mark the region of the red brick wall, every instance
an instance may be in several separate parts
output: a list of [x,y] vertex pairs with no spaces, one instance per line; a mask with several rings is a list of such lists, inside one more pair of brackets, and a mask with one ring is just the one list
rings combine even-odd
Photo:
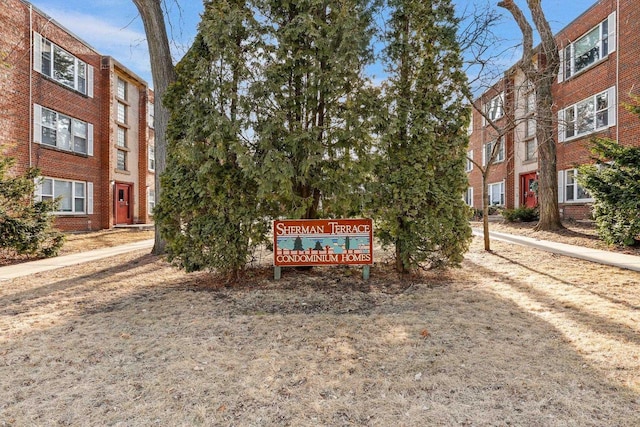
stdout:
[[640,117],[625,110],[622,103],[633,104],[634,102],[630,95],[640,96],[640,3],[636,0],[620,0],[619,27],[618,33],[620,61],[619,66],[619,116],[618,121],[620,129],[620,143],[629,146],[640,146]]
[[[613,52],[595,65],[582,72],[554,85],[553,91],[555,104],[558,110],[576,103],[616,85],[616,60],[617,52]],[[601,0],[583,14],[556,37],[558,44],[561,49],[573,42],[607,18],[609,14],[615,11],[615,0]],[[590,162],[589,142],[594,136],[615,138],[616,127],[614,126],[603,131],[580,138],[558,143],[557,148],[557,164],[558,170],[568,169],[578,165]]]
[[139,213],[138,222],[143,223],[148,223],[148,209],[146,176],[148,168],[148,140],[147,136],[148,130],[146,118],[147,116],[147,102],[148,100],[146,87],[138,88],[140,92],[138,109],[139,111],[138,136],[138,144],[139,150],[138,163],[139,177],[137,185],[139,205],[138,209]]
[[0,100],[0,152],[4,155],[15,157],[17,165],[16,172],[22,172],[29,163],[28,148],[25,144],[29,139],[29,133],[30,127],[28,122],[30,107],[28,103],[30,66],[29,45],[29,16],[28,11],[21,2],[14,0],[0,0],[0,25],[2,29],[2,37],[0,37],[0,62],[0,92],[2,96]]
[[[638,76],[640,47],[640,36],[638,32],[638,24],[640,17],[640,3],[636,0],[620,0],[620,9],[617,15],[616,38],[618,43],[617,50],[596,65],[554,87],[555,102],[559,109],[566,107],[611,87],[617,86],[617,102],[616,125],[600,132],[577,139],[558,144],[558,169],[563,170],[592,161],[588,145],[593,137],[604,137],[614,139],[625,145],[640,145],[640,118],[627,112],[623,104],[632,102],[629,93],[640,94],[637,88],[640,81]],[[600,0],[557,36],[559,46],[563,47],[575,40],[596,26],[616,10],[616,0]],[[582,203],[578,204],[566,203],[560,205],[563,218],[583,219],[591,217],[591,205]]]
[[[60,229],[68,231],[96,230],[111,227],[114,222],[112,174],[115,166],[111,160],[116,140],[111,125],[115,116],[112,110],[114,70],[112,58],[104,57],[49,18],[41,14],[35,7],[30,14],[29,5],[19,0],[0,0],[0,22],[3,32],[0,42],[0,51],[3,55],[0,70],[0,90],[3,95],[0,102],[0,154],[17,158],[14,173],[22,173],[31,165],[41,169],[41,176],[93,183],[93,214],[69,215],[57,215],[56,224]],[[93,98],[73,90],[32,69],[31,33],[30,27],[50,41],[93,67]],[[93,125],[93,156],[79,155],[36,143],[31,143],[33,103]],[[135,82],[130,89],[139,91],[142,99],[132,107],[138,114],[138,128],[135,146],[139,160],[130,166],[139,170],[137,182],[133,183],[137,196],[137,204],[134,214],[140,222],[148,222],[147,201],[147,153],[148,135],[146,119],[147,84],[133,74],[130,79]]]
[[[640,21],[640,0],[620,0],[620,9],[617,14],[616,38],[618,43],[617,50],[598,63],[560,83],[554,84],[553,91],[556,116],[558,111],[617,85],[617,102],[616,125],[596,133],[557,144],[557,170],[569,169],[592,161],[588,145],[593,137],[606,137],[619,140],[624,145],[640,146],[640,118],[628,112],[623,106],[633,102],[630,94],[640,95],[640,33],[638,25]],[[561,49],[573,42],[605,20],[612,12],[616,11],[617,0],[600,0],[555,36]],[[506,162],[493,166],[488,181],[491,183],[505,179],[506,207],[514,207],[514,192],[513,161],[514,133],[509,133],[506,138]],[[470,138],[470,149],[474,149],[474,154],[481,162],[482,144],[493,139],[492,131],[481,127],[482,119],[478,113],[474,111],[475,121],[474,132]],[[560,203],[562,217],[579,219],[591,217],[591,205],[584,203]],[[474,207],[481,207],[481,172],[475,168],[469,175],[470,183],[474,188]],[[497,86],[482,95],[477,103],[484,104],[501,89]],[[511,110],[514,99],[508,89],[506,95],[507,111]],[[509,80],[506,76],[502,81],[509,89]]]
[[106,223],[105,228],[109,228],[114,224],[115,190],[113,183],[112,171],[115,167],[111,152],[116,142],[116,136],[111,129],[111,122],[116,113],[112,108],[112,98],[115,89],[111,78],[112,70],[112,65],[109,57],[102,57],[100,72],[104,96],[101,99],[102,113],[101,122],[101,126],[103,130],[103,143],[100,148],[102,159],[102,169],[101,173],[104,184],[100,191],[100,197],[103,202],[103,213]]
[[[18,0],[1,0],[0,5],[0,23],[3,29],[3,35],[0,39],[0,51],[12,53],[6,58],[7,66],[1,67],[3,75],[0,81],[4,104],[0,118],[0,141],[4,154],[16,157],[17,161],[16,173],[22,173],[30,164],[41,169],[41,175],[54,178],[94,182],[94,215],[58,215],[55,225],[64,230],[93,230],[108,227],[103,214],[104,208],[100,192],[104,185],[100,174],[102,157],[100,149],[104,136],[100,121],[101,115],[100,99],[103,95],[100,77],[100,55],[42,15],[34,9],[30,20],[29,7]],[[34,30],[47,38],[52,42],[94,67],[94,97],[90,98],[64,86],[33,70],[30,64],[32,54],[30,48],[30,21]],[[30,131],[32,127],[32,107],[34,103],[94,125],[94,156],[77,155],[38,144],[30,144]],[[31,101],[29,86],[31,78]]]
[[[487,179],[489,184],[505,181],[505,206],[513,205],[513,136],[505,135],[505,160],[491,165]],[[477,110],[472,109],[473,131],[469,138],[469,150],[473,150],[474,161],[482,166],[484,145],[496,140],[498,133],[484,121],[482,116]],[[491,99],[501,93],[505,91],[505,104],[511,99],[512,95],[507,81],[502,80],[484,94],[475,104],[482,109]],[[482,172],[478,166],[474,165],[472,171],[468,174],[470,186],[474,187],[474,199],[473,208],[482,209]],[[495,122],[498,127],[506,126],[509,112],[506,107],[505,117]]]

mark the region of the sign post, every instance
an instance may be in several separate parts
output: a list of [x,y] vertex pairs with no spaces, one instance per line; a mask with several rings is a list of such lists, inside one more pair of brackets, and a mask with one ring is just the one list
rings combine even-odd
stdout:
[[373,228],[371,219],[334,219],[308,220],[274,220],[274,279],[279,279],[281,275],[281,267],[343,265],[364,265],[363,279],[369,279],[370,267],[373,263]]

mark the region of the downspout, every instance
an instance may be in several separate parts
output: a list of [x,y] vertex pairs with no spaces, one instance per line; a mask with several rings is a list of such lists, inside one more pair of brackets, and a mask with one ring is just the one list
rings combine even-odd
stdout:
[[29,136],[28,140],[29,160],[29,168],[32,168],[32,149],[34,128],[33,123],[33,81],[34,53],[33,44],[34,40],[33,33],[33,11],[31,3],[29,6],[29,44],[30,48],[29,50],[30,58],[29,65],[30,63],[29,72],[29,106],[28,110],[29,124]]
[[616,135],[616,141],[619,145],[620,141],[619,139],[620,129],[620,95],[620,45],[619,41],[620,37],[620,0],[617,0],[616,5],[616,70]]

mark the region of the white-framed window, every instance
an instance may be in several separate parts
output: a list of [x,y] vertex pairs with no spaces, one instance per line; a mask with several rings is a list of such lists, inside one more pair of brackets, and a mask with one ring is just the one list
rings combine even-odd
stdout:
[[467,205],[471,207],[473,207],[473,187],[468,187],[464,195],[464,200]]
[[118,125],[117,132],[117,146],[122,147],[127,147],[127,129],[123,127],[119,126]]
[[[494,154],[494,147],[497,141],[494,140],[488,143],[484,144],[483,151],[483,166],[486,166],[491,158],[492,154]],[[492,163],[498,163],[504,161],[505,155],[504,138],[501,137],[499,140],[499,145],[496,149],[494,158]]]
[[117,118],[116,118],[118,122],[125,124],[127,123],[126,119],[127,119],[127,111],[126,105],[118,101],[117,106]]
[[116,169],[120,170],[121,171],[126,171],[127,169],[127,152],[123,150],[118,149],[116,155]]
[[615,11],[603,21],[576,40],[560,50],[561,63],[559,81],[566,79],[582,71],[587,69],[600,61],[616,50],[616,22]]
[[147,106],[147,121],[148,127],[152,128],[153,130],[154,126],[154,104],[148,101]]
[[93,154],[93,125],[84,121],[62,114],[54,110],[34,104],[34,127],[33,140],[37,143],[54,147],[63,150],[75,153],[92,156]]
[[504,91],[498,95],[492,98],[489,103],[485,104],[485,111],[488,118],[492,121],[496,121],[504,116]]
[[593,199],[584,188],[579,185],[577,181],[578,171],[577,169],[569,169],[558,171],[558,202],[573,203],[579,202],[581,203],[588,202],[592,202]]
[[119,77],[117,79],[117,87],[116,94],[117,98],[124,100],[128,99],[127,98],[127,82]]
[[496,206],[503,206],[505,202],[504,185],[504,181],[501,182],[489,184],[488,185],[489,205]]
[[465,170],[466,172],[470,172],[473,168],[473,161],[472,163],[473,157],[473,150],[469,150],[467,153],[466,163]]
[[583,136],[616,125],[616,110],[617,106],[615,98],[615,86],[565,108],[558,112],[558,138],[560,142]]
[[34,33],[34,70],[51,78],[61,84],[88,96],[93,98],[93,67],[78,58],[35,32]]
[[149,145],[148,148],[148,170],[151,171],[155,171],[155,146],[153,145]]
[[59,199],[59,204],[56,213],[61,214],[93,214],[93,183],[59,179],[55,178],[43,177],[38,180],[38,184],[36,188],[36,201],[43,201]]
[[153,213],[153,210],[155,206],[156,203],[155,198],[155,190],[148,189],[148,210],[150,215],[154,214]]

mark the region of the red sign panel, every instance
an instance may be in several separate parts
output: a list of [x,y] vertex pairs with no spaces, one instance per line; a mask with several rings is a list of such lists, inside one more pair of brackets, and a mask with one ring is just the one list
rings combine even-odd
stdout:
[[274,266],[348,265],[373,265],[372,224],[372,219],[328,219],[326,220],[278,220],[274,222]]

